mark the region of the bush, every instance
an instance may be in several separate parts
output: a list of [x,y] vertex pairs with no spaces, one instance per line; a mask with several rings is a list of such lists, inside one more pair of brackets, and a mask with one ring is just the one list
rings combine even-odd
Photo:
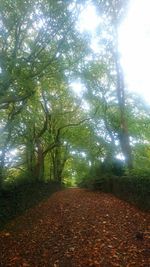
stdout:
[[117,177],[116,176],[113,180],[113,193],[118,196],[124,198],[124,199],[137,204],[143,208],[145,208],[150,209],[150,197],[149,199],[150,191],[150,180],[148,177],[144,177],[124,176],[125,177],[120,177],[120,179]]
[[111,193],[122,199],[131,203],[134,204],[140,208],[144,210],[150,210],[150,180],[150,176],[145,174],[146,175],[138,176],[137,174],[125,176],[116,176],[106,173],[107,174],[102,174],[98,176],[92,177],[94,178],[84,180],[83,186],[84,184],[86,188],[88,188],[92,190],[99,190],[103,192],[110,193]]
[[124,175],[125,171],[125,166],[123,161],[119,159],[115,158],[114,159],[110,160],[112,161],[106,160],[101,164],[101,173],[108,173],[113,175],[120,176]]
[[52,193],[61,189],[61,185],[57,182],[53,181],[49,182],[36,182],[20,184],[15,187],[13,186],[7,186],[0,191],[0,229],[2,229],[7,222],[20,214],[21,214],[26,210],[36,205],[44,199],[48,198]]

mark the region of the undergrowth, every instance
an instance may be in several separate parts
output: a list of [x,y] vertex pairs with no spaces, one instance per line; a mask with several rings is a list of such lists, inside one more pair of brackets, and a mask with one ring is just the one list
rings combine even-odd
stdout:
[[14,187],[8,187],[2,188],[4,189],[0,191],[0,229],[2,229],[6,223],[7,223],[12,219],[26,211],[28,209],[36,205],[44,199],[48,198],[52,193],[61,189],[61,187],[58,183],[54,182],[33,182],[31,183],[27,183]]
[[111,193],[118,197],[135,205],[141,209],[145,211],[150,211],[150,173],[144,174],[134,171],[133,170],[130,174],[121,176],[118,176],[111,173],[94,173],[93,176],[90,172],[90,177],[88,176],[82,180],[79,184],[80,187],[85,187],[92,190],[97,190],[108,193]]

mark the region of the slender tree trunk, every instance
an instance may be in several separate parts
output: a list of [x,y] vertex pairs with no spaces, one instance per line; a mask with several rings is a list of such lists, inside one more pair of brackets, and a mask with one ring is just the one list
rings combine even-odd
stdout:
[[54,149],[53,152],[53,157],[52,155],[53,161],[53,172],[54,180],[60,183],[61,183],[62,178],[60,174],[60,166],[61,168],[60,164],[61,166],[60,159],[60,154],[59,150],[60,148],[58,147]]
[[44,159],[43,150],[42,146],[38,140],[37,145],[37,149],[38,147],[37,154],[37,162],[35,166],[35,178],[40,181],[43,180],[44,176]]
[[1,190],[4,178],[4,172],[5,158],[5,148],[3,148],[1,152],[0,161],[0,188]]
[[56,147],[52,152],[51,156],[52,154],[53,167],[53,174],[54,180],[58,182],[59,183],[61,183],[63,178],[63,176],[62,178],[64,168],[67,158],[65,155],[64,158],[62,154],[61,153],[61,147]]
[[4,170],[5,168],[5,157],[7,149],[7,147],[9,143],[11,138],[12,126],[12,120],[8,121],[5,127],[5,130],[3,131],[7,131],[7,136],[5,140],[1,149],[0,162],[0,187],[1,189],[5,176]]
[[35,154],[33,140],[32,140],[28,141],[28,142],[26,146],[26,154],[27,170],[28,174],[31,179],[34,177],[34,173],[35,159]]
[[108,161],[112,162],[114,158],[116,146],[115,144],[115,140],[111,127],[110,128],[109,123],[107,119],[107,111],[108,109],[107,102],[104,95],[103,94],[103,98],[104,112],[104,121],[105,127],[109,135],[111,142],[111,143],[108,153],[107,157]]
[[[119,135],[120,143],[122,150],[123,153],[125,157],[125,161],[128,168],[128,169],[132,169],[133,168],[133,164],[132,153],[130,144],[128,128],[126,115],[125,106],[125,94],[124,90],[125,88],[123,71],[120,62],[119,52],[118,49],[118,45],[116,45],[116,51],[114,54],[114,59],[116,68],[117,78],[116,87],[118,102],[120,113],[120,131]],[[116,42],[118,41],[118,37],[116,35]]]

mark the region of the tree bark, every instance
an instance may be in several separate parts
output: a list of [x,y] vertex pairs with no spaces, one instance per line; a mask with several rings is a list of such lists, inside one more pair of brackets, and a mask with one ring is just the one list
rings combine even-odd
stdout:
[[[121,66],[120,61],[119,55],[118,46],[116,46],[116,51],[114,54],[114,59],[116,70],[117,75],[116,80],[116,89],[118,101],[119,108],[120,114],[120,129],[119,138],[122,151],[125,158],[126,166],[129,168],[127,169],[132,169],[133,167],[133,161],[131,148],[130,144],[128,128],[126,115],[125,106],[125,94],[124,90],[125,88],[123,71]],[[116,40],[118,39],[116,36]]]
[[44,176],[44,157],[42,145],[41,146],[40,142],[37,142],[37,162],[35,166],[35,175],[34,173],[35,179],[37,179],[39,181],[43,180]]

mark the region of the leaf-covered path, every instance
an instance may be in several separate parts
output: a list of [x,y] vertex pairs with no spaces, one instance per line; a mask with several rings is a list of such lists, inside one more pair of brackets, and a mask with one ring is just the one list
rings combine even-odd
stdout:
[[133,266],[138,267],[150,267],[150,242],[149,230],[150,214],[142,212],[125,202],[118,199],[111,195],[95,192],[91,192],[81,189],[69,189],[53,194],[49,199],[44,201],[37,206],[29,210],[23,215],[17,218],[10,223],[7,228],[0,232],[0,266],[5,267],[9,266],[40,267],[89,267],[109,267],[113,266],[124,267],[129,267]]

